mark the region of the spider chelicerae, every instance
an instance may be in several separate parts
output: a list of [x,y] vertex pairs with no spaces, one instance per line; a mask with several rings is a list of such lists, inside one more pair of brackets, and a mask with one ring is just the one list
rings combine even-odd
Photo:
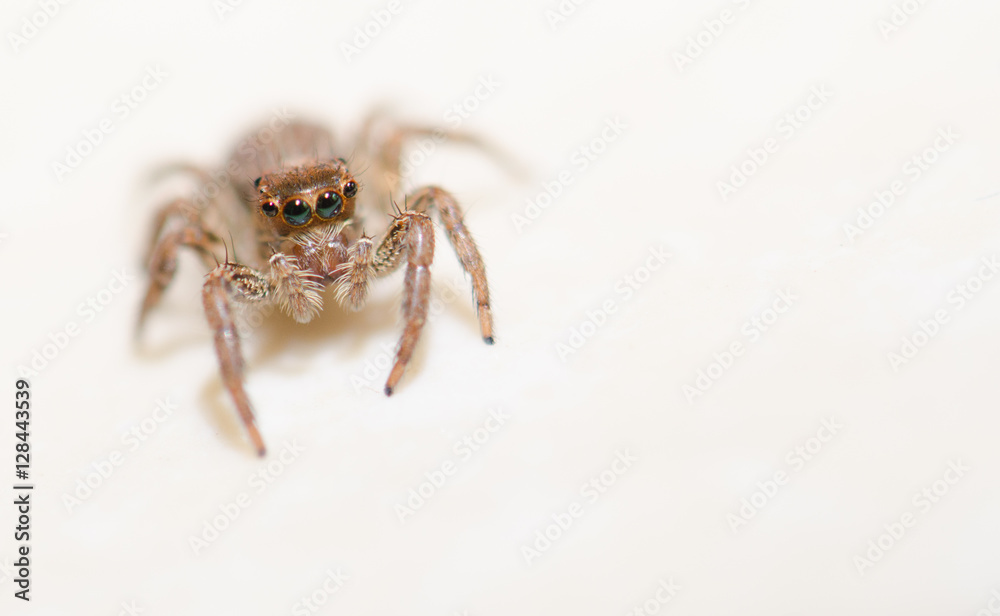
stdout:
[[[259,455],[265,455],[265,444],[255,424],[253,408],[244,387],[244,366],[235,310],[242,306],[277,306],[300,323],[307,323],[321,312],[325,288],[332,285],[337,302],[350,311],[364,306],[371,281],[405,266],[402,306],[403,330],[384,390],[390,396],[404,374],[428,315],[430,292],[430,268],[434,253],[434,226],[428,214],[435,210],[464,270],[469,274],[483,340],[490,345],[494,341],[492,313],[483,261],[453,195],[436,186],[421,187],[406,195],[403,210],[393,206],[390,223],[379,241],[365,234],[355,208],[363,189],[336,148],[332,132],[317,124],[291,120],[275,131],[265,126],[239,142],[222,174],[224,190],[218,190],[220,173],[185,165],[181,167],[217,190],[200,192],[200,198],[177,198],[158,210],[148,260],[149,283],[138,319],[139,329],[174,277],[180,247],[196,250],[209,270],[202,291],[203,307],[213,333],[222,379]],[[399,188],[402,150],[407,140],[425,135],[483,146],[475,137],[463,132],[395,125],[378,137],[376,117],[365,122],[353,152],[374,152],[367,172],[376,178],[374,205],[386,209]],[[240,258],[230,261],[227,238]]]

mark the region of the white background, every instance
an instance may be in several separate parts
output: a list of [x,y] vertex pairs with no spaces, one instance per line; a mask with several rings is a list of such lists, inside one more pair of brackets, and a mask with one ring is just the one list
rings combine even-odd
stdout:
[[[586,2],[554,26],[547,17],[557,1],[480,4],[401,0],[397,14],[355,55],[344,48],[386,3],[245,3],[221,15],[212,2],[69,2],[29,39],[13,41],[42,5],[21,0],[4,4],[0,249],[4,263],[2,452],[13,452],[14,378],[69,327],[75,331],[32,378],[32,603],[13,600],[14,507],[0,507],[0,613],[114,615],[133,603],[147,614],[313,614],[298,601],[320,590],[329,570],[350,576],[316,613],[449,615],[670,613],[677,614],[976,614],[1000,594],[997,367],[1000,360],[1000,280],[973,280],[969,300],[958,295],[1000,249],[998,5],[979,2]],[[461,124],[511,153],[530,173],[519,179],[471,148],[441,146],[416,172],[411,185],[436,182],[459,196],[488,265],[499,342],[483,345],[453,252],[439,235],[434,284],[442,312],[427,327],[414,363],[392,399],[379,393],[387,371],[379,355],[398,338],[401,274],[380,282],[365,312],[347,315],[329,297],[322,318],[305,327],[277,314],[247,341],[247,386],[272,456],[255,458],[218,377],[211,337],[200,310],[201,263],[189,255],[138,347],[131,336],[145,281],[141,269],[151,216],[165,196],[147,180],[159,164],[181,161],[220,166],[237,138],[280,108],[331,125],[346,145],[372,107],[387,104],[401,120],[435,126],[485,78],[500,84]],[[53,169],[106,116],[114,127],[68,175]],[[217,538],[196,553],[190,542],[245,492],[250,502]],[[449,460],[457,470],[410,515],[400,516],[398,506]],[[156,66],[167,75],[126,118],[111,109]],[[510,417],[466,460],[454,445],[483,427],[492,408]],[[906,165],[949,129],[958,136],[916,178]],[[937,311],[944,319],[905,363],[891,359]],[[872,208],[862,234],[845,231],[896,180],[904,189],[887,210]],[[615,118],[626,127],[583,169],[579,157]],[[752,341],[752,318],[767,318],[779,291],[798,298]],[[724,199],[719,186],[741,163],[754,172]],[[527,209],[562,173],[570,179],[541,211]],[[145,421],[152,433],[133,451],[122,436]],[[269,466],[282,474],[260,492],[249,479]],[[4,453],[0,478],[12,498],[13,453]],[[748,161],[770,138],[778,147],[756,170]],[[135,278],[117,295],[105,291],[117,270]],[[611,484],[593,501],[580,487],[602,477]],[[655,272],[642,271],[652,249],[671,255]],[[102,294],[110,302],[93,316],[78,306]],[[177,406],[161,424],[152,419],[158,400]],[[277,461],[287,442],[303,450],[287,466]],[[580,507],[566,530],[553,526],[575,502]],[[679,587],[665,604],[655,599],[659,584]],[[96,474],[116,451],[121,457],[108,478]],[[785,115],[798,111],[804,120],[790,133]],[[613,472],[617,452],[636,460]],[[626,276],[644,281],[626,295]]]

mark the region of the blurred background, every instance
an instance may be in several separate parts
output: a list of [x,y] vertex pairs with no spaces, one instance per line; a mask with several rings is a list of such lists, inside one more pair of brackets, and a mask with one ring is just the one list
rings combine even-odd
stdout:
[[[1000,292],[997,5],[986,0],[947,4],[912,0],[655,2],[552,1],[474,4],[428,0],[346,3],[197,0],[166,3],[17,1],[4,3],[0,251],[7,268],[2,354],[8,400],[23,376],[31,390],[31,603],[18,600],[14,507],[0,507],[0,612],[18,614],[606,614],[996,613],[1000,594],[997,369]],[[154,180],[158,168],[180,162],[220,169],[239,138],[278,117],[318,121],[332,127],[348,159],[363,121],[376,108],[405,123],[472,131],[514,158],[519,174],[468,145],[421,141],[404,150],[408,188],[434,183],[455,193],[487,263],[498,344],[481,343],[467,283],[443,234],[437,237],[432,312],[414,361],[391,399],[381,393],[399,332],[402,273],[379,281],[364,312],[346,314],[328,297],[321,317],[305,327],[278,313],[246,327],[247,388],[270,454],[255,457],[222,384],[200,300],[204,266],[189,253],[138,343],[133,329],[146,282],[143,258],[155,209],[191,187]],[[5,494],[13,498],[14,407],[10,403],[0,431]]]

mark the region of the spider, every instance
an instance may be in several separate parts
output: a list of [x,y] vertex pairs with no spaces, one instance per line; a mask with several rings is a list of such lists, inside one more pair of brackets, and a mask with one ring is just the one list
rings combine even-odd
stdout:
[[[391,221],[380,240],[365,234],[356,210],[363,187],[348,168],[348,162],[336,154],[332,132],[319,125],[294,119],[275,132],[263,127],[238,143],[222,175],[184,164],[176,168],[199,176],[204,188],[223,177],[226,190],[202,190],[202,196],[215,191],[214,199],[178,198],[157,210],[148,258],[149,281],[137,323],[137,334],[175,275],[178,249],[185,246],[197,252],[209,270],[202,288],[202,303],[211,330],[223,382],[259,456],[267,453],[244,384],[244,364],[234,311],[244,306],[277,307],[300,323],[308,323],[322,310],[324,288],[332,286],[337,303],[349,311],[363,308],[372,280],[389,274],[406,264],[402,305],[403,329],[383,392],[391,396],[403,375],[427,318],[430,293],[430,269],[435,249],[434,226],[428,213],[435,210],[464,270],[470,277],[482,339],[488,344],[494,343],[493,320],[483,261],[453,195],[436,186],[424,186],[406,195],[403,210],[393,205]],[[408,138],[431,135],[482,146],[476,138],[462,132],[393,125],[387,137],[373,141],[375,123],[371,117],[364,125],[355,151],[376,151],[372,164],[382,181],[376,188],[376,201],[384,204],[399,187],[402,147]],[[230,260],[226,236],[232,240],[234,259]],[[237,246],[243,247],[240,261],[236,261]]]

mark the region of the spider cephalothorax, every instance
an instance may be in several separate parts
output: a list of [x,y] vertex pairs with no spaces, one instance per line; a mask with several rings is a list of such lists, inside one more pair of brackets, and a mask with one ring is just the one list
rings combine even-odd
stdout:
[[329,223],[344,223],[353,217],[358,185],[348,171],[343,161],[323,162],[313,166],[301,166],[260,176],[254,183],[259,193],[258,202],[263,225],[274,233],[276,237],[286,237],[300,230]]
[[[234,318],[234,305],[276,305],[300,323],[307,323],[323,309],[323,288],[332,284],[337,302],[352,311],[363,307],[371,281],[404,266],[403,331],[384,390],[390,396],[404,373],[427,317],[430,288],[430,268],[434,252],[434,227],[427,213],[436,210],[465,271],[470,275],[483,340],[493,344],[493,323],[483,263],[455,199],[445,190],[431,186],[418,189],[406,196],[407,209],[394,211],[388,228],[379,242],[361,232],[360,220],[355,214],[361,186],[348,170],[346,160],[336,157],[330,132],[313,124],[292,123],[265,142],[254,134],[240,143],[226,168],[234,179],[231,193],[243,204],[235,218],[211,215],[221,207],[217,198],[200,210],[191,200],[179,199],[164,207],[157,217],[149,263],[150,281],[140,315],[139,326],[174,276],[178,247],[187,246],[197,250],[210,270],[203,287],[202,301],[214,339],[223,380],[260,456],[265,450],[243,382],[243,359]],[[374,161],[382,166],[382,191],[376,193],[376,204],[385,211],[398,184],[400,142],[427,129],[396,128],[383,143]],[[218,260],[228,252],[222,238],[231,237],[234,245],[256,245],[243,263]],[[363,133],[358,149],[364,150],[372,139]],[[472,141],[468,135],[454,133],[455,138]],[[228,227],[220,227],[219,219],[230,221]]]

